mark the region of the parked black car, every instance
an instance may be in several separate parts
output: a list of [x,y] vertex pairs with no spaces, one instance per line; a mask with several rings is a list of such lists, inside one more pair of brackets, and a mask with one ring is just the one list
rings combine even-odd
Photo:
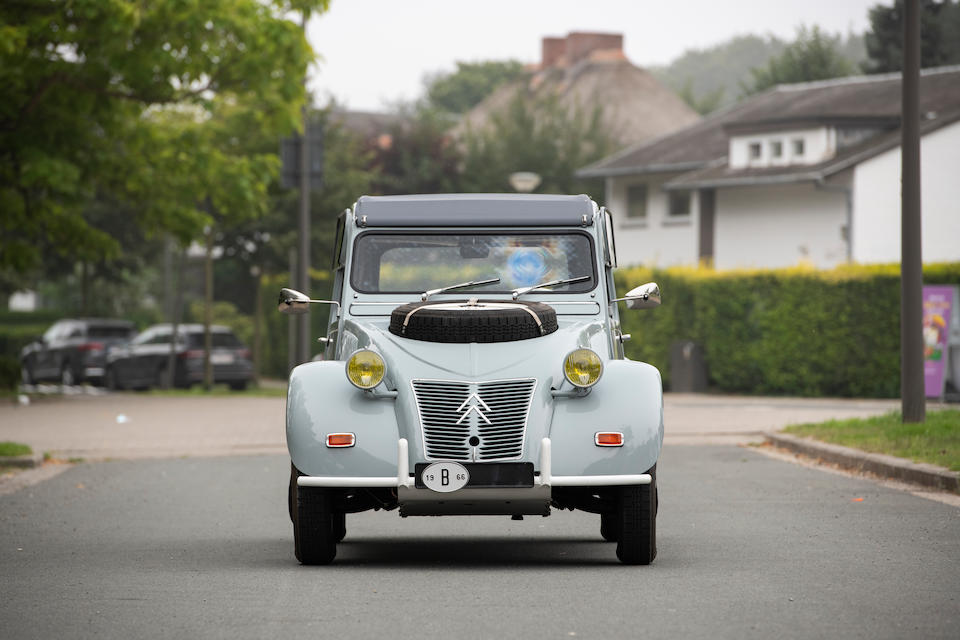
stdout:
[[[128,343],[110,350],[107,357],[105,377],[107,386],[112,389],[144,389],[163,386],[168,365],[171,346],[172,327],[169,323],[150,326]],[[254,375],[250,351],[227,327],[214,325],[211,329],[212,337],[211,361],[215,383],[227,383],[232,389],[239,390],[245,389]],[[175,351],[174,386],[184,388],[203,381],[204,373],[204,327],[199,324],[179,325]]]
[[110,347],[129,340],[135,332],[133,323],[123,320],[99,318],[62,319],[52,325],[42,337],[22,348],[20,358],[22,380],[24,384],[33,384],[46,381],[56,381],[69,386],[86,382],[99,384],[103,381],[105,356]]

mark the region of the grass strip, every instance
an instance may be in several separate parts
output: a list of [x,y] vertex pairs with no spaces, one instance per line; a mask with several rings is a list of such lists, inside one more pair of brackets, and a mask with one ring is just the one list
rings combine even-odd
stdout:
[[940,466],[955,471],[960,471],[960,410],[949,409],[927,412],[925,423],[903,423],[901,413],[897,411],[867,419],[831,420],[826,422],[795,425],[785,428],[784,432],[875,453],[880,453]]
[[32,453],[32,449],[27,445],[19,443],[7,441],[0,442],[0,458],[5,457],[13,457],[33,454]]

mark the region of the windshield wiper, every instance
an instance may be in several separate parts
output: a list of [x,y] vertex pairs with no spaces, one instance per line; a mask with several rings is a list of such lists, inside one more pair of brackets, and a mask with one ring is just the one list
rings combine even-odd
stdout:
[[592,277],[588,275],[574,278],[564,279],[546,282],[532,286],[515,289],[512,293],[512,299],[517,300],[520,296],[540,288],[565,284],[570,284],[588,280]]
[[426,301],[430,296],[452,290],[469,287],[500,282],[500,277],[491,279],[478,281],[474,281],[456,284],[436,289],[424,291],[421,295],[421,301]]

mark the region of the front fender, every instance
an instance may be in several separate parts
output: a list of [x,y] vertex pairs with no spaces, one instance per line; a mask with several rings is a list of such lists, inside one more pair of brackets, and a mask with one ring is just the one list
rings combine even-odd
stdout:
[[[553,455],[552,473],[559,476],[606,475],[624,475],[645,473],[657,462],[663,442],[663,402],[661,377],[658,370],[649,364],[624,360],[606,361],[602,378],[585,397],[556,398],[556,402],[550,435]],[[595,445],[594,436],[599,431],[623,432],[625,444],[621,447],[601,447]]]
[[[303,473],[310,476],[371,477],[397,477],[397,468],[399,436],[393,398],[376,398],[356,388],[346,379],[343,362],[336,361],[306,363],[295,368],[290,375],[286,412],[286,433],[288,450],[294,465]],[[352,432],[357,437],[355,446],[347,448],[327,448],[326,443],[327,433]]]

